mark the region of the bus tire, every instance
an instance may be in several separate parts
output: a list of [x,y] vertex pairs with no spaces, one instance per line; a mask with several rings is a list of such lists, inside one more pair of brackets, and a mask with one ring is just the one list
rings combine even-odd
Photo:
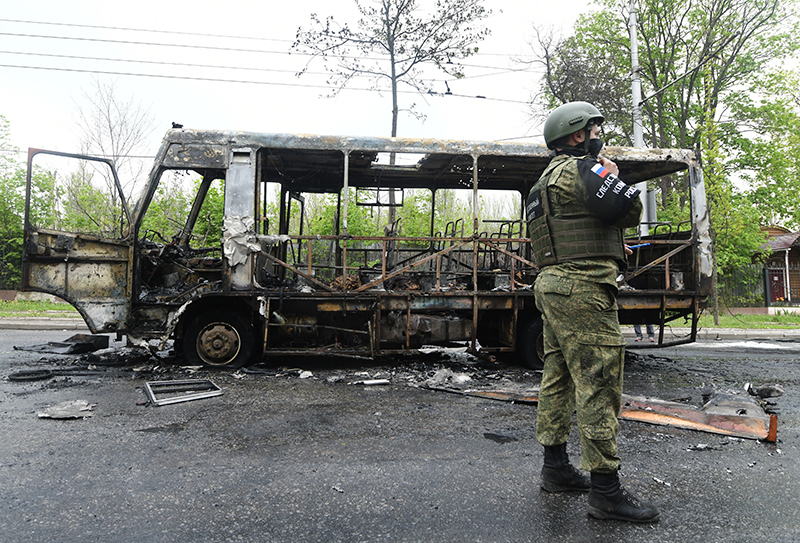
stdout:
[[47,369],[42,369],[40,370],[24,370],[9,374],[7,378],[11,381],[30,381],[47,379],[54,376],[54,371]]
[[525,320],[518,327],[518,332],[517,343],[519,355],[519,359],[522,365],[530,369],[539,370],[543,369],[544,359],[543,326],[543,321],[541,315],[537,315],[536,317]]
[[209,367],[238,369],[248,363],[253,353],[254,341],[254,333],[253,328],[241,315],[229,310],[201,312],[188,326],[183,341],[183,354],[188,363],[194,365],[203,365]]

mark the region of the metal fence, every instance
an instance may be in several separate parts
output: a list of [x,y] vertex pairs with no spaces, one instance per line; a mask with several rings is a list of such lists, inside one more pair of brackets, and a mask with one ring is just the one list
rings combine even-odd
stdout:
[[725,275],[719,275],[718,286],[721,300],[729,307],[800,306],[800,264],[791,264],[787,266],[764,266],[760,264],[744,266]]

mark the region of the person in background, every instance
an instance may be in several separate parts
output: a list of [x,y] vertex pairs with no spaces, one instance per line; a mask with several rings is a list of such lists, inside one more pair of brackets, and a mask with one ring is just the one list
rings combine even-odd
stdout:
[[[650,342],[655,342],[654,328],[652,324],[646,324],[646,329],[648,337]],[[643,337],[641,327],[639,324],[634,324],[634,331],[636,335],[635,341],[642,341]]]

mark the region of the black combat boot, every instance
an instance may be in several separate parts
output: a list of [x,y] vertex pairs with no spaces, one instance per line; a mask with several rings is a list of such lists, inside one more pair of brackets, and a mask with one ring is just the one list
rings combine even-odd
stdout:
[[545,446],[544,461],[541,473],[541,488],[549,492],[582,491],[588,491],[591,487],[591,482],[590,478],[571,465],[566,449],[566,443],[555,446]]
[[591,489],[588,496],[588,512],[590,516],[599,519],[614,519],[632,522],[647,523],[659,521],[660,511],[652,504],[640,501],[634,496],[621,487],[617,472],[607,474],[591,472]]

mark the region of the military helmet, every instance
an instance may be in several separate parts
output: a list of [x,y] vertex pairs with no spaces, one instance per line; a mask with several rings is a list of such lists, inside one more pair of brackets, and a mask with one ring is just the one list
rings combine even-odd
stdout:
[[547,147],[552,149],[555,142],[560,139],[586,127],[591,121],[595,121],[595,125],[603,122],[604,118],[600,111],[591,103],[580,101],[576,101],[563,104],[552,111],[546,120],[544,126],[544,135]]

